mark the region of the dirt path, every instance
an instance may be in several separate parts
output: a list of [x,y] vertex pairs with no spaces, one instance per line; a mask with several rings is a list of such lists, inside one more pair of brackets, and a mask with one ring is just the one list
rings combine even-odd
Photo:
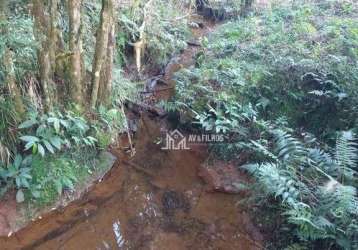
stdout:
[[[62,210],[53,211],[12,236],[8,238],[0,238],[0,249],[84,249],[145,249],[162,250],[191,249],[195,250],[208,249],[238,250],[243,249],[260,249],[262,237],[251,223],[246,213],[236,206],[241,197],[227,194],[208,192],[204,183],[198,176],[198,170],[201,164],[205,161],[207,154],[205,146],[192,147],[191,150],[171,151],[161,150],[162,145],[155,143],[167,126],[166,121],[143,113],[140,122],[140,128],[134,139],[137,154],[132,159],[124,154],[122,148],[113,149],[113,153],[118,157],[115,167],[108,173],[102,182],[94,185],[85,196]],[[198,48],[193,46],[185,50],[176,63],[167,70],[165,77],[171,82],[174,72],[183,67],[187,67],[193,63],[192,57]],[[213,27],[207,26],[206,30],[199,30],[194,35],[198,38],[208,32]]]

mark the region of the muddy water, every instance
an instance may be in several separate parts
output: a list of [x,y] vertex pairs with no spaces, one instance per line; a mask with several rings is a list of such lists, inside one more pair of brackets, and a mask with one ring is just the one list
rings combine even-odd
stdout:
[[[191,249],[195,250],[208,249],[238,250],[243,249],[261,249],[262,237],[251,223],[247,214],[238,207],[237,203],[242,197],[234,195],[208,192],[204,183],[198,176],[198,169],[207,157],[207,149],[202,146],[192,146],[191,150],[171,151],[161,150],[162,145],[156,143],[163,130],[167,129],[167,124],[164,120],[144,114],[140,119],[140,128],[134,139],[136,154],[132,158],[125,154],[123,148],[128,145],[125,141],[118,147],[111,151],[119,158],[112,170],[106,175],[102,181],[94,186],[79,200],[72,203],[66,207],[52,212],[33,222],[27,227],[8,238],[0,238],[0,250],[13,249],[71,249],[75,250],[96,249],[145,249],[162,250]],[[183,53],[178,62],[166,72],[166,78],[170,81],[173,73],[180,68],[190,65],[196,48],[191,47]],[[202,31],[196,35],[202,35]]]
[[154,143],[160,134],[160,130],[166,126],[164,121],[144,116],[141,121],[141,128],[137,135],[136,155],[132,158],[127,157],[120,149],[112,151],[120,158],[111,172],[79,201],[75,202],[61,211],[55,211],[9,238],[0,239],[0,249],[151,249],[155,250],[186,249],[260,249],[261,236],[250,222],[246,214],[239,209],[235,204],[241,197],[219,193],[208,193],[201,179],[197,175],[198,166],[206,159],[206,148],[198,147],[185,151],[169,151],[161,150],[161,146]]

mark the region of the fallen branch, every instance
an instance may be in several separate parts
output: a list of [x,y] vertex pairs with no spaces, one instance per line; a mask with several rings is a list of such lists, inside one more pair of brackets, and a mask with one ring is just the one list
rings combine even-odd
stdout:
[[154,174],[150,171],[146,169],[145,168],[138,165],[134,163],[129,161],[123,160],[123,163],[128,165],[134,168],[134,169],[147,175],[153,177],[156,175]]
[[194,41],[195,42],[191,41],[187,41],[187,44],[190,46],[201,47],[202,45]]
[[[135,149],[134,149],[130,133],[130,130],[127,119],[125,119],[127,136],[128,136],[128,140],[130,145],[131,157],[133,157],[135,153]],[[121,110],[123,114],[125,114],[124,105],[121,105]]]
[[170,90],[176,88],[172,86],[173,87],[170,87],[158,89],[147,91],[141,91],[138,93],[143,94],[152,93],[165,91]]

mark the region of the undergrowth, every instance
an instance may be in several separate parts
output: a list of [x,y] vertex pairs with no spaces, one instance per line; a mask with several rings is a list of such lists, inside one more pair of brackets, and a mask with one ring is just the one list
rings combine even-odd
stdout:
[[160,67],[166,64],[173,55],[186,47],[186,41],[190,34],[187,21],[186,6],[191,1],[179,1],[171,0],[167,1],[152,0],[148,1],[138,1],[136,4],[125,6],[118,16],[119,27],[121,27],[121,31],[117,38],[118,48],[120,52],[118,59],[124,63],[128,60],[128,55],[125,54],[126,49],[139,40],[142,32],[143,39],[145,42],[145,52],[148,65],[155,64]]
[[[274,249],[354,249],[358,247],[357,178],[357,145],[356,141],[358,102],[358,45],[357,4],[352,1],[335,1],[306,1],[300,4],[295,1],[276,2],[271,9],[254,14],[242,19],[221,25],[208,39],[203,39],[202,49],[196,56],[196,63],[193,67],[180,71],[176,76],[177,84],[175,97],[171,101],[161,104],[166,110],[180,112],[180,121],[186,123],[194,122],[201,125],[202,130],[225,134],[228,144],[211,147],[217,157],[236,162],[256,179],[250,205],[259,207],[262,218],[268,215],[272,218],[267,223],[277,226],[276,233],[268,230],[275,241],[268,243],[267,247]],[[266,213],[264,204],[272,204],[270,213]],[[272,214],[276,214],[279,224],[273,221]]]

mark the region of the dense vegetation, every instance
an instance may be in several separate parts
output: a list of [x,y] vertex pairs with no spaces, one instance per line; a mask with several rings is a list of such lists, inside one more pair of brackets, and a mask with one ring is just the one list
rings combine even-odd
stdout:
[[[124,112],[124,103],[128,100],[135,100],[137,84],[123,77],[122,67],[132,64],[132,59],[139,55],[139,64],[153,63],[162,67],[172,55],[184,47],[188,32],[187,19],[187,3],[183,1],[171,1],[167,2],[155,0],[126,3],[111,0],[85,1],[70,0],[66,1],[51,0],[45,1],[14,0],[0,2],[0,172],[0,198],[9,191],[16,189],[17,202],[25,201],[41,205],[49,204],[65,191],[72,191],[77,184],[85,182],[93,174],[100,171],[99,153],[115,141],[120,133],[128,130]],[[130,75],[135,78],[141,72],[141,65],[137,65],[139,71],[133,70]],[[139,51],[136,51],[136,44],[142,44]]]
[[[168,111],[179,115],[181,124],[187,128],[225,134],[225,145],[213,145],[211,157],[234,163],[254,178],[247,205],[259,211],[256,220],[264,224],[272,239],[266,246],[272,249],[358,249],[358,199],[357,195],[358,127],[358,3],[350,0],[273,1],[271,8],[251,11],[252,0],[232,1],[206,1],[146,0],[126,1],[104,0],[89,1],[73,0],[64,1],[54,0],[0,0],[0,198],[15,189],[17,202],[41,205],[51,204],[65,191],[73,191],[76,185],[84,182],[100,169],[100,152],[107,149],[117,138],[119,133],[129,131],[123,107],[128,100],[136,102],[138,85],[127,78],[143,80],[144,68],[162,69],[173,55],[185,48],[190,34],[189,27],[200,27],[188,19],[197,5],[200,12],[218,21],[230,16],[231,20],[219,25],[216,31],[201,40],[200,52],[195,55],[195,65],[176,74],[176,92],[171,101],[159,104]],[[273,225],[278,225],[278,230],[272,232]],[[210,7],[218,4],[214,12]]]
[[177,74],[177,92],[172,102],[162,104],[167,110],[180,112],[180,121],[185,124],[193,121],[208,131],[225,134],[230,143],[213,147],[215,157],[234,162],[254,176],[256,180],[250,206],[256,205],[262,216],[260,220],[268,219],[267,224],[279,224],[279,229],[273,237],[277,239],[271,248],[304,249],[308,248],[327,249],[335,248],[358,249],[358,227],[357,166],[358,154],[356,135],[357,131],[358,51],[358,5],[350,1],[307,1],[303,4],[295,1],[273,4],[272,9],[253,14],[244,19],[224,24],[206,40],[202,41],[203,49],[196,56],[196,65]]

